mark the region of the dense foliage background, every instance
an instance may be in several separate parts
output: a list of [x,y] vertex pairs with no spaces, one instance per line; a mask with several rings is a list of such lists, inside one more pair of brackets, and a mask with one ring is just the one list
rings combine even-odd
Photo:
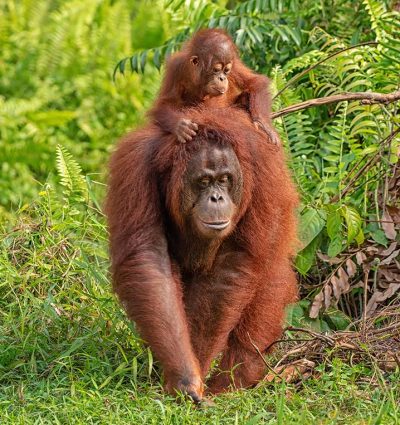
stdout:
[[[151,354],[141,343],[111,295],[108,272],[107,233],[101,208],[109,154],[119,137],[145,120],[145,113],[158,91],[164,57],[178,48],[193,31],[204,26],[226,28],[234,38],[247,65],[271,77],[275,110],[312,98],[354,91],[394,92],[400,88],[400,5],[395,1],[287,0],[212,1],[208,0],[86,0],[27,0],[0,2],[0,372],[0,412],[13,423],[23,422],[26,413],[55,423],[79,421],[79,410],[87,408],[118,416],[118,401],[126,405],[153,377],[158,382]],[[399,130],[399,103],[371,104],[356,102],[344,102],[300,111],[275,119],[303,202],[299,212],[301,249],[295,263],[302,281],[303,299],[288,312],[288,323],[324,330],[344,329],[352,319],[372,314],[381,304],[397,302],[400,291],[399,234],[400,213]],[[286,407],[278,387],[275,407],[267,407],[260,419],[283,420],[285,409],[291,409],[292,419],[296,417],[298,398]],[[368,402],[377,403],[380,416],[392,421],[391,396],[375,394]],[[185,414],[168,407],[157,410],[155,424],[162,416],[165,423],[185,423]],[[252,419],[259,391],[254,393],[240,415],[240,423]],[[330,410],[319,407],[304,412],[305,424]],[[129,419],[138,420],[136,413],[147,409],[146,398]],[[346,375],[350,381],[366,370],[349,370]],[[111,391],[103,403],[95,398],[104,391]],[[65,395],[61,418],[55,407]],[[130,390],[120,395],[117,388],[129,385]],[[73,401],[77,393],[82,395],[81,406]]]

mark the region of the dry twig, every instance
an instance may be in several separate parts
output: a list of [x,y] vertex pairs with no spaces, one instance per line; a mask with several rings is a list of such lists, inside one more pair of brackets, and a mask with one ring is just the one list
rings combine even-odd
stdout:
[[379,103],[388,104],[400,100],[400,90],[386,94],[371,92],[345,92],[340,94],[319,98],[311,99],[297,104],[291,105],[276,112],[271,114],[272,119],[274,119],[300,110],[307,109],[312,107],[335,103],[343,101],[349,101],[360,100],[364,104],[370,104]]
[[[290,327],[285,330],[290,331],[291,335],[277,343],[278,347],[277,352],[277,361],[272,369],[274,376],[278,375],[280,380],[289,377],[292,383],[295,377],[299,381],[316,373],[315,366],[319,364],[330,364],[333,357],[337,357],[353,365],[361,362],[372,367],[376,365],[386,372],[391,372],[400,367],[400,303],[386,308],[376,313],[373,317],[360,319],[352,324],[356,331],[348,331],[334,332],[329,336],[307,329]],[[307,333],[311,337],[305,342],[300,343],[295,339],[291,339],[293,332]],[[266,378],[267,382],[273,380],[270,372]],[[267,369],[272,370],[269,364]],[[292,373],[296,369],[296,374]]]

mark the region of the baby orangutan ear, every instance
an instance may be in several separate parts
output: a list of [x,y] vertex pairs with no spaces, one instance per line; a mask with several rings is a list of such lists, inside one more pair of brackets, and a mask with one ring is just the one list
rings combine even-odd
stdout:
[[198,56],[191,56],[190,59],[191,64],[197,66],[199,62]]

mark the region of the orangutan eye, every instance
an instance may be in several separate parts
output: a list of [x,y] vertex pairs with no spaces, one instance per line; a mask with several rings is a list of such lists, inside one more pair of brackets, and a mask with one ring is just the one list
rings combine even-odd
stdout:
[[213,69],[215,73],[219,72],[221,71],[223,67],[222,68],[222,64],[216,64]]
[[218,181],[220,184],[224,184],[225,185],[229,183],[229,176],[227,175],[222,175],[218,180]]
[[200,178],[198,182],[199,186],[205,188],[209,186],[210,182],[210,178],[208,177],[203,177],[201,178]]
[[232,66],[233,65],[229,64],[224,68],[224,73],[226,74],[230,74],[229,73],[231,70]]

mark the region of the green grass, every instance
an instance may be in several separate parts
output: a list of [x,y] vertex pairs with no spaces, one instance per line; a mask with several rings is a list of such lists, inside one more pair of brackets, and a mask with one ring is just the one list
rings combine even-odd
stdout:
[[[319,379],[306,381],[300,390],[296,390],[290,386],[262,386],[256,389],[228,394],[215,398],[216,406],[197,408],[187,401],[178,402],[162,393],[160,385],[154,380],[144,380],[136,385],[131,379],[132,371],[126,371],[124,379],[118,383],[112,382],[101,389],[96,381],[99,377],[97,367],[101,367],[100,363],[89,370],[82,381],[67,371],[59,372],[51,377],[39,377],[33,373],[19,376],[21,378],[1,387],[0,404],[1,422],[5,424],[45,423],[86,424],[90,423],[119,424],[131,423],[136,424],[256,424],[268,423],[279,424],[397,424],[400,412],[397,401],[400,394],[394,388],[395,382],[385,390],[355,383],[357,371],[345,365],[336,365]],[[64,358],[66,364],[71,358]]]
[[[19,220],[0,237],[0,424],[92,424],[198,424],[258,424],[266,423],[289,424],[359,424],[393,424],[399,422],[400,376],[396,374],[385,376],[362,365],[350,366],[338,360],[329,365],[321,365],[318,378],[308,380],[299,388],[277,384],[264,384],[256,389],[228,394],[215,398],[215,407],[197,408],[187,401],[177,401],[163,393],[159,369],[150,352],[143,344],[111,292],[108,270],[107,235],[104,218],[96,207],[93,184],[89,182],[86,201],[81,197],[82,191],[78,184],[75,193],[64,177],[64,188],[45,186],[36,201],[18,212]],[[68,168],[72,171],[71,159],[66,158]]]

